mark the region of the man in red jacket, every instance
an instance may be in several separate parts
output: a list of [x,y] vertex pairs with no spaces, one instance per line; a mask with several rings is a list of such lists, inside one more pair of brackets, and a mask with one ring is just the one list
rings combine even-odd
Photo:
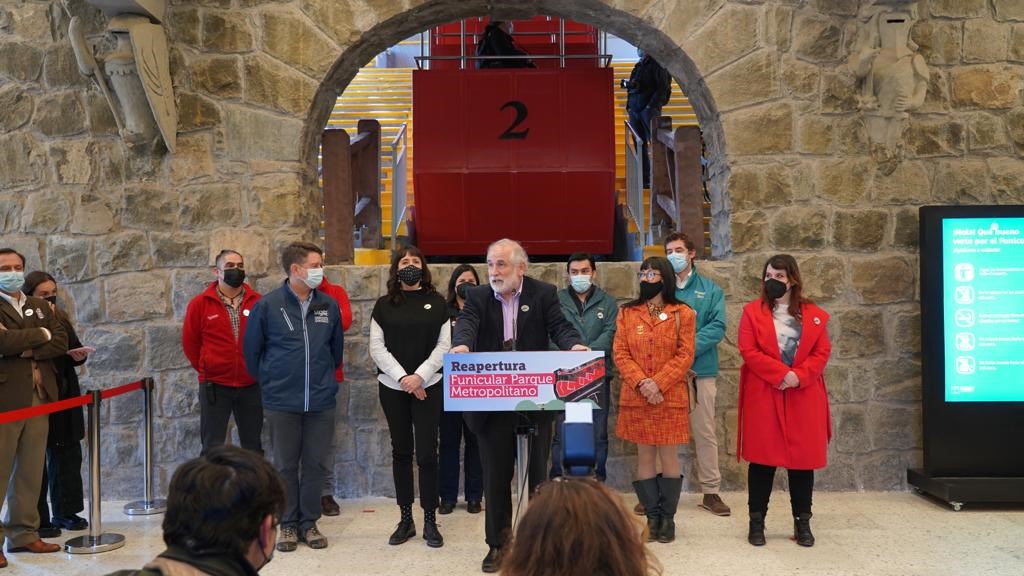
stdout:
[[[326,462],[328,468],[323,487],[321,501],[322,513],[326,516],[336,516],[340,514],[340,508],[334,497],[336,487],[334,465],[335,467],[335,439],[331,436],[328,456]],[[352,322],[352,310],[346,291],[342,286],[330,283],[325,276],[318,289],[336,300],[341,311],[343,331],[347,331]],[[340,388],[344,378],[343,365],[338,365],[335,376]]]
[[250,310],[261,295],[245,283],[244,261],[241,254],[233,250],[222,250],[216,258],[214,270],[216,280],[205,290],[190,301],[185,316],[182,337],[183,351],[197,373],[200,385],[200,430],[203,456],[212,448],[225,443],[229,417],[233,414],[238,431],[241,447],[262,454],[261,437],[263,422],[263,410],[260,390],[246,369],[242,352],[242,342]]

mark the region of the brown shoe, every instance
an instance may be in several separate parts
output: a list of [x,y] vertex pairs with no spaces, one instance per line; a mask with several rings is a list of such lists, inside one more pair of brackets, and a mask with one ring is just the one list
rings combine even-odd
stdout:
[[4,568],[8,566],[8,562],[5,556],[1,550],[0,553],[0,568]]
[[634,514],[641,516],[646,516],[646,511],[644,506],[642,503],[638,502],[633,509]]
[[326,516],[338,516],[340,513],[340,506],[331,495],[324,495],[321,499],[322,514]]
[[8,553],[18,553],[22,552],[41,553],[50,553],[59,552],[61,549],[61,545],[48,543],[38,539],[37,540],[26,545],[7,549]]
[[718,494],[704,494],[702,502],[699,506],[709,511],[717,516],[730,516],[731,510],[722,500]]

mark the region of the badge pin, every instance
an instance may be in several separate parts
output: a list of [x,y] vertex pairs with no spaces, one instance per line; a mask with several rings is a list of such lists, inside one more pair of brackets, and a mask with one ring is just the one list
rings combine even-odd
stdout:
[[604,313],[602,312],[598,312],[597,314],[597,318],[599,319],[603,319],[604,317]]
[[663,321],[668,319],[668,314],[663,312],[659,314],[658,318]]
[[424,309],[428,310],[431,309],[432,305],[430,303],[426,303],[425,305],[424,303]]
[[814,317],[813,319],[813,323],[816,325],[820,325],[821,323],[821,321],[819,317]]
[[643,334],[645,330],[643,325],[638,325],[636,329],[638,335],[639,334]]
[[29,317],[33,315],[34,313],[35,312],[31,309],[27,309],[24,311],[24,315]]
[[248,309],[246,309],[242,311],[242,314],[247,317],[250,315],[250,310]]
[[529,306],[524,304],[520,308],[522,312],[528,312],[530,308]]

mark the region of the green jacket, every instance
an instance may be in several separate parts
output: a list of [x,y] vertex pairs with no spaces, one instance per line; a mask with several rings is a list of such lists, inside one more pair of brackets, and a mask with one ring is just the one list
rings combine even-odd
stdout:
[[693,271],[684,286],[676,289],[675,297],[695,310],[696,314],[696,327],[695,358],[692,370],[700,377],[718,376],[719,364],[717,346],[724,336],[726,324],[725,300],[723,290],[713,281],[700,275],[693,263]]
[[599,287],[594,286],[592,294],[585,304],[582,315],[579,313],[577,305],[578,299],[572,288],[565,288],[558,291],[559,302],[564,316],[580,334],[584,344],[595,350],[605,351],[605,359],[611,369],[611,354],[618,310],[618,305],[615,299]]

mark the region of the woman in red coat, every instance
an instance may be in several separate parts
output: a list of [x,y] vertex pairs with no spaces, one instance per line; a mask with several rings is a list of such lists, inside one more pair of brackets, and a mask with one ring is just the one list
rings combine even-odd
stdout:
[[[678,454],[679,446],[689,442],[688,401],[688,382],[695,349],[695,311],[675,298],[675,275],[668,260],[662,257],[650,257],[640,265],[640,298],[624,305],[619,312],[613,346],[614,361],[620,372],[622,384],[616,432],[623,439],[637,444],[637,480],[632,484],[648,518],[649,540],[667,543],[675,539],[675,516],[683,482]],[[656,474],[656,466],[660,461],[662,474]]]
[[813,546],[814,540],[810,525],[814,472],[827,464],[827,444],[831,437],[829,406],[823,375],[832,348],[826,330],[829,316],[826,312],[801,296],[802,283],[796,261],[791,255],[776,255],[768,260],[764,269],[761,297],[745,305],[739,328],[738,345],[743,361],[740,373],[738,455],[748,462],[748,502],[750,518],[748,540],[753,546],[765,545],[764,523],[776,467],[788,469],[791,504],[797,543],[803,546]]

